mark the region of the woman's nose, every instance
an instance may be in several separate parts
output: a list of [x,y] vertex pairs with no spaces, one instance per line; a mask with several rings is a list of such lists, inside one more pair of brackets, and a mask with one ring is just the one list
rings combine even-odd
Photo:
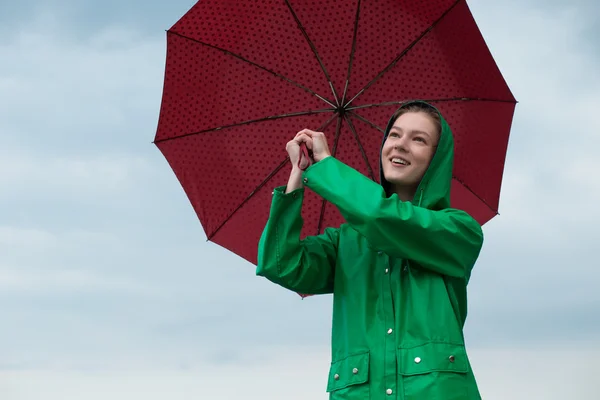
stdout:
[[404,138],[399,138],[394,144],[394,149],[396,150],[400,150],[405,152],[407,151],[406,142]]

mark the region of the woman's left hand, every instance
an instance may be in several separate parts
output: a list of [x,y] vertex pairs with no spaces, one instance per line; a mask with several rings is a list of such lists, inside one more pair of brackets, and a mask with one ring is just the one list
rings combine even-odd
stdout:
[[323,132],[318,132],[307,129],[305,129],[297,133],[296,139],[302,142],[306,143],[307,148],[312,151],[312,157],[315,163],[321,161],[326,158],[332,156],[328,146],[327,140]]

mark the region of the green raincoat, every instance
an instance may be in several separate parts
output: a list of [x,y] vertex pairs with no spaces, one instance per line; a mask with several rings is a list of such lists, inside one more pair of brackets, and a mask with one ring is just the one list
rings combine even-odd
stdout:
[[[304,185],[338,207],[346,222],[338,228],[327,228],[323,234],[301,240],[303,188],[287,194],[283,186],[274,190],[269,218],[259,243],[257,274],[287,289],[304,294],[333,293],[332,358],[327,387],[331,399],[412,400],[468,400],[481,399],[465,348],[463,329],[467,313],[467,284],[484,240],[481,226],[465,212],[450,208],[450,192],[454,151],[453,137],[449,126],[441,116],[442,128],[437,150],[412,202],[401,201],[395,193],[388,197],[384,187],[331,156],[310,166],[303,174]],[[390,120],[384,135],[384,141],[394,121]]]

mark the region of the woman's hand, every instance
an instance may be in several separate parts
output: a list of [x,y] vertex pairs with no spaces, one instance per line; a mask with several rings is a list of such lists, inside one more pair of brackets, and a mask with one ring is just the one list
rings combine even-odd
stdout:
[[292,167],[292,173],[301,174],[302,171],[312,164],[312,160],[303,157],[300,146],[304,141],[299,140],[299,134],[297,134],[295,138],[290,141],[286,144],[286,150],[288,153]]
[[312,151],[312,157],[315,163],[323,160],[331,155],[325,135],[323,132],[318,132],[307,129],[305,129],[299,132],[298,132],[294,140],[300,143],[305,143],[307,148]]
[[[294,138],[286,144],[286,151],[288,152],[290,160],[292,164],[292,170],[288,182],[285,193],[289,193],[302,187],[302,171],[312,164],[331,156],[324,133],[304,129],[296,134]],[[311,154],[312,152],[312,159],[303,157],[300,146],[304,143]]]
[[[286,148],[288,153],[294,170],[304,170],[314,162],[318,162],[332,155],[331,154],[324,133],[313,131],[308,129],[304,129],[296,134],[296,137],[287,143]],[[300,145],[304,143],[312,155],[312,160],[306,158],[302,156]]]

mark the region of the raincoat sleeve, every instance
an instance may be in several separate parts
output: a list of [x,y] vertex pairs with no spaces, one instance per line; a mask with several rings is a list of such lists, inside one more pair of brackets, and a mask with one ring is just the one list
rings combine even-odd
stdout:
[[337,253],[339,229],[327,228],[322,235],[310,236],[300,241],[300,235],[303,224],[301,210],[304,193],[303,187],[285,195],[285,186],[274,189],[269,218],[259,241],[257,269],[255,273],[285,288],[304,294],[321,294],[333,292],[334,272]]
[[402,201],[396,196],[387,197],[382,186],[333,157],[329,157],[311,166],[304,172],[304,185],[335,205],[351,227],[361,234],[374,246],[392,256],[414,261],[422,267],[446,276],[469,279],[473,267],[481,249],[483,241],[483,234],[480,225],[467,213],[454,209],[435,211],[415,206],[409,202]]

